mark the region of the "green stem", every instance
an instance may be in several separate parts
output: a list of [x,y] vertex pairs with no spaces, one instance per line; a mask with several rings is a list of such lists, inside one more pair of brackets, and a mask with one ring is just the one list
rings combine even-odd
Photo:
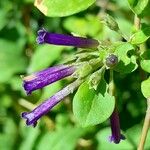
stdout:
[[134,20],[134,25],[137,31],[138,30],[140,29],[140,24],[141,22],[140,17],[139,19],[137,15],[135,15]]
[[[138,147],[138,150],[144,150],[144,147],[148,131],[148,130],[150,126],[150,98],[148,99],[147,100],[147,109],[146,113],[143,127],[142,131],[141,136]],[[141,23],[140,17],[139,19],[137,15],[135,15],[134,20],[134,24],[136,28],[136,30],[139,30],[141,26],[140,22]],[[139,45],[139,52],[143,51],[142,50],[142,45]]]
[[109,88],[109,94],[113,96],[114,96],[115,92],[115,87],[113,77],[113,70],[110,70],[110,75]]
[[144,150],[144,146],[148,132],[150,125],[150,98],[148,98],[147,101],[147,109],[146,113],[143,127],[141,136],[140,141],[138,146],[138,150]]

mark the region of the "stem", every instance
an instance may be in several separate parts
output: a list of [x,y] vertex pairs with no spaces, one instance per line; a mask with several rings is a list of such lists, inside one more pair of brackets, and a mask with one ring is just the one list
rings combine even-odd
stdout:
[[115,91],[115,87],[113,77],[113,70],[110,70],[110,75],[109,88],[109,94],[113,96],[114,96]]
[[[141,27],[141,19],[137,17],[139,16],[135,15],[134,20],[134,25],[136,30],[139,30]],[[144,53],[145,49],[145,45],[144,44],[140,44],[137,48],[137,51],[140,55],[140,53]]]
[[140,29],[140,24],[141,22],[140,17],[139,19],[137,15],[135,15],[134,20],[134,25],[137,31],[138,30]]
[[138,150],[143,150],[144,148],[144,146],[148,132],[148,130],[150,126],[150,98],[148,98],[147,101],[147,109],[146,113],[143,127],[141,136],[138,148]]
[[[144,148],[145,143],[149,127],[150,127],[150,98],[148,98],[147,101],[147,109],[146,113],[143,127],[140,140],[138,147],[138,150],[143,150]],[[139,19],[137,15],[135,15],[134,19],[134,23],[136,30],[139,30],[141,25],[140,24],[141,22],[140,17]],[[140,44],[139,47],[139,53],[142,49],[141,45]]]
[[108,3],[109,5],[109,0],[102,1],[100,0],[96,3],[99,5],[100,9],[101,7],[99,14],[98,12],[98,16],[102,17],[105,16],[107,9]]

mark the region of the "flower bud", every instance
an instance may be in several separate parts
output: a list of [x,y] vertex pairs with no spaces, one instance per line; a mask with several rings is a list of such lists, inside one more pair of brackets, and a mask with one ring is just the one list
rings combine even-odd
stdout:
[[118,23],[116,22],[114,18],[109,15],[107,15],[104,19],[105,23],[110,29],[115,31],[119,31]]
[[111,68],[115,66],[118,62],[118,57],[115,55],[114,54],[110,54],[107,58],[106,56],[106,66]]

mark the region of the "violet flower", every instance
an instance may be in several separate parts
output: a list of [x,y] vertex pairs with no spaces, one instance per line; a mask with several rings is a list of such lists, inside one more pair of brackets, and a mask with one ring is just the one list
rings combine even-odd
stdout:
[[38,35],[37,40],[36,38],[37,43],[41,44],[46,43],[55,45],[59,45],[72,46],[80,48],[97,48],[99,44],[99,42],[97,40],[93,39],[91,39],[80,37],[70,35],[66,35],[54,33],[50,33],[45,30],[46,29],[42,29],[38,31]]
[[26,119],[26,123],[27,125],[31,125],[35,127],[37,123],[37,120],[43,116],[44,115],[48,113],[48,111],[49,111],[57,104],[67,96],[72,93],[73,93],[74,90],[76,90],[76,88],[84,81],[80,80],[76,80],[76,81],[70,84],[58,92],[47,100],[42,103],[42,104],[37,107],[32,111],[30,112],[26,112],[22,113],[22,118]]
[[[60,66],[51,67],[47,69],[32,74],[23,78],[23,86],[27,94],[31,94],[32,92],[33,91],[44,87],[54,82],[64,78],[71,75],[78,69],[77,66],[69,65],[58,65]],[[22,113],[22,118],[26,119],[26,124],[36,126],[37,120],[44,115],[50,110],[58,103],[75,90],[83,81],[78,79],[76,81],[70,84],[54,95],[30,112],[26,112]],[[38,31],[38,34],[37,41],[39,44],[46,43],[50,44],[59,45],[74,46],[80,48],[97,48],[99,44],[98,40],[84,38],[82,37],[77,37],[69,35],[66,35],[51,33],[48,32],[44,29]]]
[[47,69],[43,70],[39,72],[34,73],[31,75],[27,76],[23,78],[23,86],[27,93],[27,94],[31,94],[32,91],[42,88],[45,86],[46,86],[52,83],[68,76],[69,76],[74,73],[75,69],[75,67],[74,66],[62,65],[58,65],[60,66],[51,67]]
[[118,112],[116,106],[110,118],[111,130],[112,134],[109,138],[110,141],[116,143],[117,144],[121,141],[119,140],[124,140],[125,138],[125,136],[121,134],[120,127],[119,117]]

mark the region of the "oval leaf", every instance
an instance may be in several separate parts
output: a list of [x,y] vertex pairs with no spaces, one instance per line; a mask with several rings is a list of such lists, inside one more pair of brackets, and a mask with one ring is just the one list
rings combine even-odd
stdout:
[[118,72],[120,72],[124,74],[126,73],[130,73],[137,69],[138,66],[136,62],[136,57],[137,56],[133,55],[129,57],[128,55],[129,51],[134,50],[134,47],[129,43],[124,43],[122,42],[121,44],[116,47],[115,52],[116,56],[118,56],[119,60],[119,62],[114,69]]
[[149,0],[128,0],[129,3],[132,11],[136,14],[139,15],[143,13],[147,6],[149,2]]
[[[84,82],[79,88],[73,100],[73,111],[75,116],[78,121],[83,127],[95,125],[103,122],[110,117],[114,109],[115,104],[115,100],[114,97],[110,96],[105,90],[105,94],[103,95],[99,92],[98,94],[96,90],[91,89],[90,90],[87,82]],[[105,86],[104,83],[103,86]]]
[[63,47],[62,46],[46,45],[40,45],[36,50],[31,59],[28,70],[28,73],[30,73],[41,70],[42,69],[49,67],[50,65],[60,57],[61,52],[63,49]]
[[140,64],[142,69],[147,72],[150,73],[150,60],[141,60],[141,63]]
[[41,137],[39,142],[38,142],[36,150],[51,150],[49,149],[56,150],[60,150],[62,149],[67,150],[71,150],[75,149],[76,146],[79,139],[83,134],[84,136],[85,131],[84,129],[77,127],[70,127],[66,126],[68,127],[62,127],[64,128],[57,130],[56,128],[56,131],[47,132]]
[[150,98],[150,76],[148,79],[142,82],[141,87],[142,94],[143,94],[145,98]]
[[136,44],[134,45],[144,43],[150,36],[150,27],[147,27],[145,28],[141,30],[140,30],[133,35],[130,42],[132,43],[130,44]]
[[91,15],[88,15],[83,18],[79,17],[74,17],[76,16],[66,18],[63,24],[64,28],[71,32],[72,34],[72,32],[78,35],[86,36],[88,35],[92,37],[96,36],[100,31],[101,33],[102,27],[102,23],[100,21],[99,17]]
[[71,15],[73,14],[81,11],[84,10],[94,3],[97,0],[35,0],[35,1],[34,5],[44,14],[47,16],[52,17],[59,17]]

